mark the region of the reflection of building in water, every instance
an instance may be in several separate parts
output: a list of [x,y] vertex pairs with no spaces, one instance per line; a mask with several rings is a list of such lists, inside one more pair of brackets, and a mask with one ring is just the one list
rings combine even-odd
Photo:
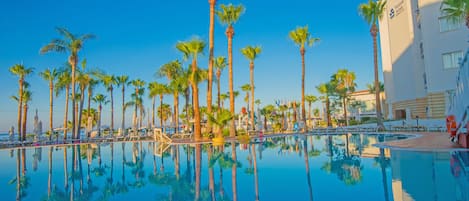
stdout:
[[392,188],[394,200],[399,201],[421,200],[425,201],[432,200],[469,200],[467,193],[468,180],[469,178],[467,174],[460,174],[457,178],[452,173],[450,163],[451,154],[447,152],[433,153],[402,151],[391,151],[392,181]]

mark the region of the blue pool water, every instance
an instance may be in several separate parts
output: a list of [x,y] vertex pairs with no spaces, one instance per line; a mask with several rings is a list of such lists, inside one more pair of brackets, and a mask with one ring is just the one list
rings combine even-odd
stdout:
[[368,200],[372,201],[409,200],[469,200],[469,152],[419,152],[378,148],[372,145],[380,142],[405,138],[401,136],[385,136],[353,134],[328,136],[292,136],[264,139],[260,142],[249,144],[228,143],[221,147],[213,147],[209,145],[176,145],[172,146],[151,142],[138,142],[93,144],[8,150],[0,150],[0,190],[1,200],[172,200],[176,201],[193,200],[235,200],[244,201],[255,200],[276,201],[291,200],[295,201],[324,200]]

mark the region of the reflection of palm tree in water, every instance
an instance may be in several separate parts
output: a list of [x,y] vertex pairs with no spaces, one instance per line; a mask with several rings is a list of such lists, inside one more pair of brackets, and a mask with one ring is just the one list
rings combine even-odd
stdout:
[[306,174],[308,186],[309,194],[310,201],[313,201],[313,194],[311,181],[310,176],[309,159],[308,150],[307,139],[306,139],[304,140],[303,141],[303,152],[305,163]]

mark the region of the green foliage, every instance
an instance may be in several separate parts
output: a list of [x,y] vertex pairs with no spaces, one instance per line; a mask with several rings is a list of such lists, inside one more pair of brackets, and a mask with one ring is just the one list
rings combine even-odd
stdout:
[[305,27],[298,27],[294,30],[289,33],[289,36],[292,41],[296,44],[302,48],[303,48],[306,46],[311,46],[315,45],[313,44],[320,41],[319,40],[321,39],[312,37],[309,31],[308,30],[308,26],[303,26]]
[[360,4],[358,9],[360,14],[365,20],[369,25],[375,25],[379,22],[377,21],[382,18],[385,9],[386,1],[384,0],[379,0],[375,2],[374,0],[369,0],[367,4],[365,3]]
[[215,11],[215,13],[218,17],[219,21],[223,24],[228,25],[226,26],[231,26],[236,23],[239,19],[239,17],[243,14],[245,10],[244,6],[240,4],[240,5],[235,6],[231,4],[226,5],[222,4],[220,5],[220,9]]
[[[442,5],[440,8],[443,14],[447,16],[452,20],[455,22],[459,22],[458,21],[463,18],[467,18],[469,13],[469,1],[467,0],[443,0]],[[465,25],[468,26],[468,24]]]

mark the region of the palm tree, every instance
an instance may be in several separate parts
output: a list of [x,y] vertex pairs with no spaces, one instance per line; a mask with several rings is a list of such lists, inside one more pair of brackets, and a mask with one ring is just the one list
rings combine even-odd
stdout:
[[[22,141],[25,141],[26,139],[26,133],[27,121],[28,107],[29,109],[28,104],[32,99],[32,92],[25,88],[25,91],[24,89],[22,97],[23,101],[23,113],[22,118],[23,116],[22,123]],[[25,154],[24,152],[23,154]]]
[[144,90],[143,87],[145,86],[145,82],[144,81],[140,79],[136,79],[136,80],[131,81],[131,85],[134,86],[135,90],[135,100],[134,115],[133,120],[134,118],[134,123],[133,127],[135,132],[137,131],[137,116],[136,118],[138,106],[140,104],[137,104],[140,98],[140,95],[143,90]]
[[192,74],[190,80],[192,88],[193,103],[194,113],[195,128],[194,135],[195,140],[200,140],[201,136],[201,131],[199,101],[199,97],[198,84],[196,75],[198,71],[197,68],[197,56],[202,53],[205,47],[205,43],[201,40],[197,38],[194,38],[189,41],[183,42],[178,42],[175,47],[184,54],[184,58],[187,59],[192,56]]
[[28,68],[26,67],[22,64],[15,64],[15,65],[9,68],[10,73],[19,77],[18,84],[19,82],[18,101],[18,116],[17,120],[18,130],[18,136],[19,140],[26,140],[21,138],[22,130],[21,126],[22,124],[22,112],[23,98],[22,94],[24,94],[24,87],[25,77],[30,74],[33,73],[33,68]]
[[152,106],[151,123],[151,127],[155,127],[155,101],[156,97],[158,94],[156,90],[157,87],[159,83],[155,82],[150,82],[148,85],[149,96],[152,100]]
[[308,30],[308,26],[303,26],[305,27],[298,27],[294,30],[289,33],[290,38],[294,43],[300,47],[300,52],[302,60],[302,85],[301,98],[302,116],[302,120],[304,123],[306,119],[305,110],[305,93],[304,95],[305,87],[305,58],[306,46],[313,46],[315,42],[317,42],[321,39],[312,37],[310,32]]
[[[76,68],[78,60],[78,53],[83,48],[83,44],[86,40],[95,38],[95,36],[91,34],[77,35],[70,33],[67,29],[58,27],[56,29],[58,33],[64,37],[64,39],[55,39],[51,40],[51,42],[40,49],[41,54],[54,51],[55,52],[69,52],[70,54],[68,58],[68,61],[72,68],[71,80],[72,84],[72,98],[75,97],[75,93],[76,87],[75,89],[76,75]],[[76,127],[76,110],[72,116],[72,135],[75,139],[78,138]],[[72,101],[72,105],[75,105],[75,99],[73,98]]]
[[125,128],[125,109],[124,111],[125,103],[125,86],[127,86],[130,84],[129,79],[130,78],[126,75],[116,76],[116,85],[122,87],[122,116],[121,127],[124,132]]
[[[232,42],[234,34],[235,34],[233,26],[238,20],[240,16],[244,13],[244,6],[242,5],[235,6],[231,4],[227,5],[222,4],[221,9],[216,11],[216,13],[221,23],[227,26],[226,33],[228,40],[228,54],[229,76],[229,82],[230,104],[230,111],[234,116],[235,112],[235,100],[233,84],[233,69],[232,46]],[[234,137],[236,135],[235,126],[235,121],[231,121],[230,132],[230,136]]]
[[53,133],[53,93],[55,80],[57,79],[58,75],[58,71],[54,68],[52,69],[47,69],[41,72],[40,73],[39,75],[45,80],[49,82],[49,90],[50,94],[49,99],[50,97],[49,104],[50,108],[49,111],[49,115],[50,115],[49,119],[50,131],[49,136],[49,140],[51,140]]
[[98,130],[98,135],[101,136],[101,123],[102,109],[102,105],[105,104],[109,103],[109,101],[105,95],[101,94],[97,94],[94,98],[93,96],[93,102],[97,103],[98,105],[98,122],[97,126]]
[[323,95],[323,99],[325,102],[326,106],[327,124],[328,127],[332,126],[331,118],[330,103],[330,97],[333,96],[334,91],[336,87],[335,87],[333,83],[329,82],[327,83],[323,83],[316,87],[319,93]]
[[317,101],[317,97],[313,95],[306,95],[305,97],[305,101],[308,102],[309,110],[308,115],[308,119],[311,120],[311,114],[312,112],[311,107],[312,103],[316,102]]
[[117,84],[116,77],[112,75],[100,74],[98,74],[98,77],[103,84],[105,88],[109,91],[111,107],[111,119],[110,128],[110,132],[113,133],[114,127],[114,112],[113,89],[114,85],[116,85]]
[[[91,78],[88,83],[87,88],[88,93],[87,96],[87,109],[88,115],[86,115],[86,121],[80,122],[86,124],[86,125],[91,124],[92,126],[93,122],[93,118],[87,118],[90,117],[89,113],[91,110],[91,102],[93,95],[94,89],[98,84],[99,82],[96,80]],[[92,127],[88,130],[87,128],[87,132],[91,132]],[[87,135],[89,138],[89,133]],[[84,114],[84,109],[83,112]],[[92,122],[89,122],[90,121]]]
[[241,50],[242,54],[250,61],[250,79],[251,99],[251,124],[253,127],[253,129],[255,129],[254,122],[254,111],[255,113],[254,106],[254,99],[255,101],[254,95],[254,91],[255,87],[254,82],[254,61],[261,52],[262,50],[260,46],[252,47],[253,46],[248,46],[242,49]]
[[[374,83],[371,83],[366,85],[368,89],[369,92],[371,93],[375,93],[375,88],[376,90]],[[384,84],[381,82],[379,82],[379,86],[380,92],[383,92],[384,90]]]
[[465,23],[467,28],[468,27],[469,29],[469,1],[467,0],[443,0],[442,5],[440,8],[444,15],[448,16],[451,19],[456,22],[459,22],[460,19],[465,18]]
[[80,94],[76,94],[75,98],[79,99],[79,109],[78,107],[78,103],[75,104],[75,112],[77,113],[78,119],[76,131],[76,135],[74,139],[79,139],[80,137],[80,132],[82,125],[81,126],[82,118],[82,112],[84,108],[84,103],[85,91],[92,82],[94,82],[93,79],[88,72],[86,72],[78,71],[78,75],[76,80],[79,85]]
[[173,92],[174,110],[174,116],[173,121],[175,125],[174,125],[176,129],[178,128],[179,100],[179,92],[182,91],[181,87],[181,83],[178,78],[179,77],[180,77],[183,72],[182,65],[180,61],[179,60],[175,60],[161,66],[157,73],[160,76],[166,76],[166,77],[170,83],[169,86],[172,92]]
[[[162,122],[166,122],[172,114],[170,105],[166,104],[162,104],[158,109],[157,113],[158,113],[160,117]],[[160,125],[163,126],[163,124]]]
[[373,48],[374,70],[375,96],[376,97],[375,101],[376,105],[377,121],[377,125],[379,129],[384,129],[384,126],[382,120],[381,107],[379,83],[378,70],[378,48],[377,44],[378,26],[378,20],[381,19],[385,10],[386,0],[379,0],[376,2],[372,0],[369,0],[368,4],[364,3],[359,5],[359,12],[363,17],[367,23],[371,26],[370,32],[373,39]]
[[56,97],[61,91],[65,90],[65,111],[63,125],[63,137],[65,141],[67,138],[68,126],[67,128],[68,117],[68,113],[69,99],[70,95],[69,93],[71,81],[71,78],[69,68],[65,68],[60,70],[57,83],[55,88],[56,92]]
[[[213,93],[212,95],[213,76],[214,56],[214,20],[215,12],[216,0],[209,0],[210,12],[209,33],[209,60],[208,64],[207,95],[207,110],[210,114],[212,111],[212,99]],[[211,132],[212,131],[211,124],[211,122],[208,122],[207,132]]]
[[221,74],[223,70],[227,65],[226,60],[226,58],[222,56],[220,56],[216,58],[214,62],[214,67],[218,70],[216,71],[217,85],[217,105],[220,110],[221,106],[221,102],[220,97],[221,99],[220,88],[220,82]]
[[339,69],[336,74],[333,75],[333,80],[336,80],[337,84],[337,88],[336,89],[337,93],[342,100],[343,107],[344,113],[344,117],[346,125],[347,127],[348,125],[347,108],[347,104],[348,94],[355,91],[356,83],[354,82],[356,78],[355,73],[347,70],[348,69]]
[[[163,110],[163,99],[164,95],[169,94],[170,91],[168,86],[164,84],[157,84],[154,88],[154,93],[159,95],[160,101],[160,106],[159,110]],[[160,126],[163,127],[163,116],[161,115],[159,115],[160,119]]]
[[207,115],[209,120],[217,126],[217,138],[223,138],[223,131],[224,127],[228,124],[228,122],[232,120],[234,116],[233,117],[232,113],[225,109],[220,109],[215,115],[207,111]]
[[220,98],[221,108],[224,108],[224,104],[225,100],[229,99],[229,93],[224,93],[220,95]]

